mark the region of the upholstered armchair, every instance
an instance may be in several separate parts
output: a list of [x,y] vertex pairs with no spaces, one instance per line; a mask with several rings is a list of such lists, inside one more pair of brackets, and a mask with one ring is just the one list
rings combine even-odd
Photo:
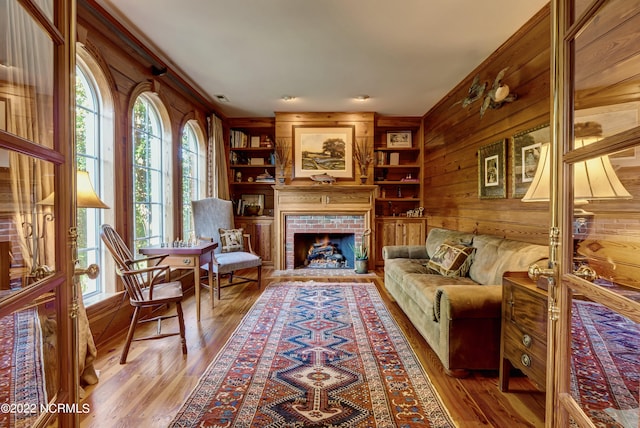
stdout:
[[[262,258],[254,252],[251,246],[250,235],[239,229],[234,229],[233,205],[231,201],[214,198],[206,198],[201,200],[192,201],[195,233],[197,238],[201,240],[210,240],[220,243],[214,252],[213,268],[214,281],[211,300],[213,308],[214,300],[214,293],[220,301],[221,276],[228,276],[228,282],[224,287],[253,281],[257,281],[259,289],[261,284]],[[257,280],[236,275],[240,280],[234,282],[234,273],[239,270],[257,268]],[[208,265],[204,265],[203,269],[208,269]]]

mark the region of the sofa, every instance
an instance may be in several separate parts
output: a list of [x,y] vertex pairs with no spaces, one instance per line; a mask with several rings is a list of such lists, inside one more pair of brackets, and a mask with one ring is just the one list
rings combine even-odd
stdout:
[[425,245],[385,246],[382,251],[384,262],[385,288],[439,357],[447,374],[457,377],[464,377],[472,370],[497,370],[499,366],[501,319],[502,277],[506,271],[526,271],[530,265],[548,258],[548,247],[494,236],[461,232],[432,227],[428,234]]

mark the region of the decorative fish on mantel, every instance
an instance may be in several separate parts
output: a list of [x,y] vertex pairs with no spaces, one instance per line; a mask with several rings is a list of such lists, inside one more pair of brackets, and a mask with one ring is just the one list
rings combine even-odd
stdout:
[[322,173],[324,174],[318,174],[312,175],[310,176],[311,180],[320,183],[327,183],[332,184],[336,182],[336,179],[330,175],[326,173]]

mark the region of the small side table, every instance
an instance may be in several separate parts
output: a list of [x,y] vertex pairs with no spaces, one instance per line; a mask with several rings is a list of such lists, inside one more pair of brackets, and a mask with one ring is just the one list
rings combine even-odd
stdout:
[[[197,321],[200,321],[200,267],[208,263],[208,281],[209,285],[213,284],[212,279],[212,274],[213,252],[219,243],[211,242],[201,242],[190,247],[163,247],[159,245],[141,248],[139,252],[144,255],[167,255],[161,264],[170,266],[173,269],[181,269],[192,270],[194,274],[194,282],[197,312]],[[213,308],[213,288],[211,294],[212,304]]]
[[507,272],[503,278],[501,349],[501,362],[499,370],[499,381],[500,391],[507,392],[511,368],[515,367],[523,372],[536,386],[539,390],[544,391],[546,380],[547,342],[547,292],[536,286],[535,282],[529,279],[526,272]]

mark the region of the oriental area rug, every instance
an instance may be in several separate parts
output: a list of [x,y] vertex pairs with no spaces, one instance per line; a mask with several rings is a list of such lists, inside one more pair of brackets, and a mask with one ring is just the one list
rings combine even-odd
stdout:
[[575,300],[573,304],[572,319],[572,375],[571,379],[572,395],[597,427],[639,427],[638,415],[640,368],[640,325],[597,303]]
[[172,422],[171,427],[449,427],[455,426],[405,337],[386,308],[374,284],[368,283],[327,283],[298,281],[277,283],[269,285],[206,371]]
[[[0,427],[30,427],[39,415],[40,411],[39,405],[47,402],[42,352],[42,336],[40,323],[36,307],[17,311],[0,319],[0,402],[3,406],[3,410],[0,414]],[[15,412],[4,406],[16,405]]]

